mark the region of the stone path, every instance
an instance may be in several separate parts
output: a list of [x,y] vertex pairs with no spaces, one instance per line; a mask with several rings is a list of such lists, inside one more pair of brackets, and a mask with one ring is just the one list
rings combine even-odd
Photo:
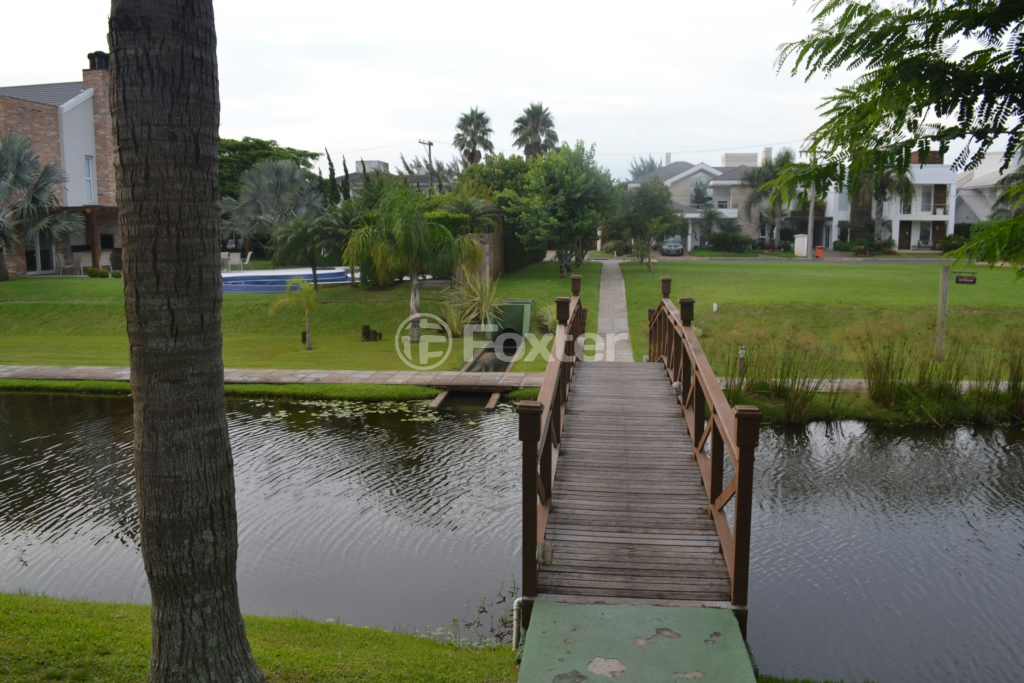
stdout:
[[[619,261],[604,261],[602,268],[598,320],[598,333],[606,343],[604,359],[609,361],[630,362],[634,360],[629,334],[625,287]],[[614,349],[610,348],[611,334],[619,335],[614,344]]]
[[[425,386],[486,392],[501,392],[523,387],[540,387],[544,373],[503,372],[478,372],[442,371],[432,372],[398,371],[309,370],[261,369],[225,369],[225,382],[229,384],[298,384],[311,383],[334,384],[377,384]],[[0,365],[0,378],[48,380],[102,380],[127,381],[130,376],[129,368],[102,366],[22,366]]]

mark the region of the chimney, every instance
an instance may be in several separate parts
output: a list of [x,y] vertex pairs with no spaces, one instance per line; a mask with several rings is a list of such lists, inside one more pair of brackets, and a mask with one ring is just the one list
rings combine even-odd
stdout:
[[666,167],[670,165],[671,163],[671,153],[665,153],[665,165]]
[[87,54],[90,70],[102,70],[109,71],[109,53],[100,51]]
[[762,154],[761,166],[766,166],[772,159],[772,147],[764,147]]

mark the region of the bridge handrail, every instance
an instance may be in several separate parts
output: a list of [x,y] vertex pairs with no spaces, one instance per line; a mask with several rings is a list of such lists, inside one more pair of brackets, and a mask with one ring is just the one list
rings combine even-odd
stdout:
[[[649,361],[663,363],[673,384],[679,383],[678,399],[693,447],[692,455],[698,464],[708,501],[708,513],[714,522],[731,580],[731,600],[734,605],[746,605],[748,593],[754,452],[757,445],[762,414],[756,406],[731,406],[715,375],[692,326],[694,315],[694,299],[680,298],[678,310],[670,298],[672,278],[661,278],[662,299],[657,308],[648,308],[649,340]],[[723,482],[725,453],[729,458],[734,475],[728,483]],[[734,525],[730,527],[724,507],[735,498]],[[705,422],[709,407],[710,419]]]
[[568,395],[577,360],[576,347],[585,332],[587,310],[580,305],[581,276],[575,274],[572,278],[572,297],[557,297],[556,304],[558,323],[550,357],[547,365],[537,401],[520,401],[517,408],[519,419],[519,437],[522,442],[523,456],[522,486],[523,494],[523,523],[522,596],[532,597],[537,595],[539,546],[544,540],[548,516],[551,508],[551,495]]

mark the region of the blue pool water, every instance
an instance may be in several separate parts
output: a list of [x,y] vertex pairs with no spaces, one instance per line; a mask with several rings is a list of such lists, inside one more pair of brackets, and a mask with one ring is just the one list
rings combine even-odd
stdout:
[[[310,269],[296,270],[282,271],[259,271],[224,273],[223,278],[223,293],[279,294],[286,291],[287,282],[296,277],[300,277],[310,282],[314,280]],[[317,279],[320,284],[329,283],[352,283],[351,270],[347,267],[317,268]],[[359,281],[357,272],[355,281]]]

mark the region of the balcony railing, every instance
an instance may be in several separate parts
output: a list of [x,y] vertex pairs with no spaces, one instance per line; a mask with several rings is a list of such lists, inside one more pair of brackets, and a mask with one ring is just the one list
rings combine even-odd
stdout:
[[921,214],[939,216],[948,216],[948,208],[946,204],[936,203],[912,203],[901,205],[901,213],[904,215],[919,215]]

